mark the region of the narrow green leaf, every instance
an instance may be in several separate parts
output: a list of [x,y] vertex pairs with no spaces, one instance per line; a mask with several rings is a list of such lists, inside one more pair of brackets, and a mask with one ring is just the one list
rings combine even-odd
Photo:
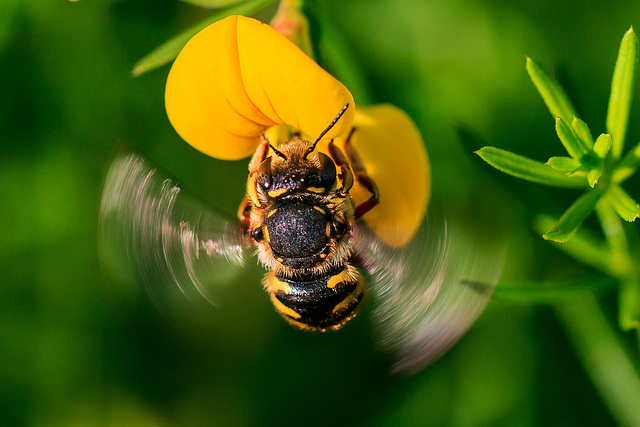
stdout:
[[623,330],[640,329],[640,280],[637,278],[630,278],[622,282],[619,291],[619,322],[620,326]]
[[567,173],[567,176],[573,177],[574,176],[578,176],[582,177],[587,175],[586,174],[589,170],[588,166],[586,165],[580,165],[579,167]]
[[560,243],[565,242],[571,238],[586,217],[592,212],[601,195],[598,191],[588,191],[578,198],[567,210],[560,218],[553,229],[543,234],[543,239],[550,240]]
[[587,184],[583,177],[569,177],[564,173],[553,169],[540,162],[532,160],[505,150],[488,146],[474,152],[492,166],[510,175],[530,181],[547,185],[569,188],[579,188],[586,187]]
[[628,426],[640,426],[640,380],[638,372],[619,340],[614,329],[609,323],[593,295],[585,292],[585,295],[570,302],[556,306],[556,311],[566,331],[566,335],[575,349],[593,383],[619,425]]
[[526,67],[529,75],[552,115],[555,117],[561,117],[567,122],[572,122],[574,116],[577,116],[571,103],[563,90],[559,84],[549,76],[545,72],[542,68],[537,65],[534,61],[527,57]]
[[248,0],[180,0],[186,3],[205,8],[216,9],[226,8],[234,5]]
[[546,282],[524,281],[512,282],[514,281],[500,281],[497,285],[493,293],[492,298],[517,302],[535,304],[545,303],[556,304],[565,301],[570,301],[577,295],[581,294],[585,291],[595,291],[611,289],[618,281],[610,277],[601,277],[587,281],[571,282]]
[[632,222],[640,216],[640,204],[633,199],[619,186],[612,186],[607,193],[607,198],[611,203],[613,207],[620,216],[623,219],[627,221]]
[[637,169],[640,165],[640,142],[626,155],[615,170],[613,174],[613,180],[618,183],[622,182],[632,175]]
[[[624,230],[622,221],[611,204],[607,197],[603,197],[596,206],[596,213],[599,220],[610,251],[610,257],[602,260],[606,263],[611,275],[615,277],[619,277],[628,276],[630,271],[635,270],[635,266],[636,262],[630,259],[628,241]],[[577,237],[578,232],[573,240]]]
[[[565,243],[558,243],[552,242],[554,246],[575,259],[579,262],[604,272],[609,275],[616,277],[618,270],[613,270],[614,264],[613,252],[601,240],[597,238],[591,233],[583,228],[577,230],[573,237]],[[540,234],[554,227],[558,219],[543,215],[536,217],[535,228]]]
[[581,166],[578,160],[570,157],[560,156],[556,156],[550,158],[545,164],[545,165],[562,172],[569,172]]
[[612,146],[612,140],[609,134],[601,134],[596,141],[593,147],[593,151],[601,158],[605,158]]
[[588,148],[590,149],[594,146],[594,141],[592,135],[588,126],[585,122],[574,116],[572,121],[571,126],[575,132]]
[[169,40],[139,60],[134,66],[132,74],[135,77],[166,64],[174,60],[182,49],[191,38],[204,28],[213,23],[232,15],[249,15],[263,8],[274,0],[253,0],[213,14],[174,37]]
[[581,140],[570,125],[561,117],[556,117],[556,131],[562,143],[570,156],[578,160],[579,160],[590,151],[586,144]]
[[601,168],[597,167],[590,170],[587,175],[587,179],[589,184],[592,189],[595,185],[598,181],[601,175]]
[[638,43],[637,38],[632,27],[625,34],[621,43],[614,71],[606,121],[607,131],[611,134],[613,141],[613,147],[612,152],[614,157],[618,158],[622,153],[633,92],[633,87],[636,70]]

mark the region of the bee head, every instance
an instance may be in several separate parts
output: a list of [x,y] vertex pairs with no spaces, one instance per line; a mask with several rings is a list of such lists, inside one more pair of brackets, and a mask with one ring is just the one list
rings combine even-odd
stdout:
[[336,187],[336,165],[328,155],[313,150],[310,154],[307,154],[312,145],[308,142],[295,137],[294,139],[274,150],[274,154],[263,161],[258,171],[257,182],[262,188],[267,196],[273,199],[305,192],[309,192],[317,194],[326,194]]
[[316,150],[316,145],[327,132],[333,127],[348,108],[348,103],[340,111],[329,126],[322,132],[312,144],[297,137],[277,148],[271,145],[273,155],[267,158],[260,166],[257,176],[257,183],[271,199],[302,192],[309,192],[317,194],[326,194],[336,187],[336,166],[333,160],[327,155]]

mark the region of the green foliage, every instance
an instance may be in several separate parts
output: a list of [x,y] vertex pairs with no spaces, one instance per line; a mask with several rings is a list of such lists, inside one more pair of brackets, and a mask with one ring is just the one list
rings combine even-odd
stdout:
[[563,249],[583,263],[600,268],[617,278],[620,282],[620,298],[619,325],[626,330],[640,327],[640,287],[637,279],[640,275],[640,265],[629,268],[631,258],[622,227],[618,223],[615,237],[610,233],[612,222],[611,212],[615,212],[623,220],[633,223],[640,215],[640,204],[622,189],[619,183],[633,174],[640,163],[640,147],[636,146],[620,161],[629,118],[637,60],[638,41],[632,27],[623,37],[620,47],[613,77],[606,121],[608,133],[602,134],[594,141],[588,125],[577,117],[574,108],[560,85],[532,60],[527,58],[527,72],[554,117],[557,135],[570,157],[555,156],[549,159],[545,165],[518,155],[492,147],[485,147],[477,151],[481,158],[499,170],[520,178],[547,185],[560,186],[569,179],[585,183],[591,188],[575,200],[559,219],[552,224],[547,220],[538,224],[545,224],[546,231],[541,229],[543,239],[565,244],[572,238],[585,219],[596,209],[608,243],[608,248],[593,239],[581,239]]
[[493,147],[484,147],[476,152],[481,158],[494,167],[504,172],[514,176],[534,182],[558,187],[577,188],[583,188],[586,184],[582,177],[572,176],[566,173],[562,173],[554,168],[548,167],[541,163],[513,153],[508,151]]
[[576,200],[558,220],[553,229],[543,234],[544,239],[560,243],[564,243],[571,238],[583,221],[595,208],[596,204],[601,196],[599,192],[591,190],[585,193]]
[[630,107],[631,105],[633,85],[636,73],[638,41],[632,27],[625,34],[621,43],[613,77],[606,121],[607,131],[612,135],[613,141],[613,155],[616,159],[621,155],[626,133]]
[[554,117],[559,117],[568,122],[572,121],[576,114],[572,105],[561,86],[543,71],[534,61],[527,57],[526,64],[526,68],[532,81],[535,85],[542,97],[549,110]]

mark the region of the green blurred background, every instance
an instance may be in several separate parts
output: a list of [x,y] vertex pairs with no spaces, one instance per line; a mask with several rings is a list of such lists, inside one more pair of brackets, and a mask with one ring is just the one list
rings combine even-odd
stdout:
[[[160,315],[143,290],[118,282],[101,266],[96,239],[101,183],[114,148],[131,143],[174,175],[195,194],[233,215],[244,192],[247,161],[223,162],[204,156],[179,139],[166,118],[162,101],[168,66],[132,79],[132,64],[156,46],[207,15],[206,10],[172,0],[0,0],[0,266],[0,425],[205,425],[238,426],[289,424],[312,425],[616,425],[617,420],[590,379],[553,306],[495,299],[459,345],[433,365],[411,378],[388,377],[389,359],[376,350],[370,322],[364,314],[341,332],[321,335],[298,333],[276,315],[259,283],[262,270],[251,262],[233,289],[226,290],[222,307],[204,316],[169,321]],[[457,129],[462,123],[492,144],[542,161],[563,153],[554,131],[552,119],[525,72],[525,54],[537,59],[560,80],[595,135],[604,131],[607,99],[619,42],[630,25],[640,23],[640,3],[625,1],[470,1],[318,1],[305,4],[319,49],[318,60],[349,86],[350,76],[340,76],[340,66],[322,48],[322,28],[330,26],[361,78],[355,99],[394,103],[410,113],[423,133],[433,164],[435,197],[472,214],[479,204],[489,203],[510,215],[504,226],[511,244],[504,276],[509,281],[588,277],[593,274],[542,240],[530,227],[536,213],[559,215],[579,193],[552,190],[495,174],[458,139]],[[614,329],[616,301],[614,290],[598,295]],[[639,357],[632,337],[618,333],[637,370]],[[639,139],[638,108],[632,108],[628,144]],[[640,196],[640,183],[636,175],[625,186],[630,195]]]

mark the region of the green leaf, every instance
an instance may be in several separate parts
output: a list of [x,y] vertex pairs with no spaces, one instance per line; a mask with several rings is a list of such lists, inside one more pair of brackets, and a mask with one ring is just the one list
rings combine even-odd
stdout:
[[555,117],[561,117],[567,122],[572,122],[574,116],[577,116],[571,103],[563,90],[558,83],[546,74],[534,61],[527,57],[526,67],[530,77],[551,113]]
[[588,126],[585,122],[574,116],[572,121],[571,126],[575,132],[588,148],[590,149],[594,146],[594,141],[592,135]]
[[530,181],[547,185],[569,188],[579,188],[586,187],[586,181],[580,177],[569,177],[564,173],[553,169],[541,163],[513,153],[497,148],[488,146],[474,152],[492,166],[510,175]]
[[561,117],[556,117],[556,131],[562,143],[570,156],[578,160],[580,160],[585,154],[589,153],[590,149],[586,145],[578,136],[570,125]]
[[263,8],[274,0],[253,0],[216,13],[208,17],[169,40],[139,60],[134,66],[132,74],[135,77],[173,61],[189,40],[200,31],[213,23],[232,15],[249,15]]
[[560,218],[553,229],[543,234],[543,239],[550,240],[560,243],[565,242],[571,238],[586,217],[592,212],[602,194],[597,191],[588,191],[578,198],[567,210]]
[[226,8],[245,1],[247,0],[180,0],[186,3],[193,4],[193,5],[205,8],[216,9]]
[[613,148],[612,152],[615,158],[618,158],[622,153],[633,92],[633,87],[636,69],[638,44],[637,38],[632,27],[625,34],[621,43],[615,67],[610,95],[606,122],[607,130],[611,135],[613,140]]
[[556,306],[556,311],[566,331],[566,335],[575,349],[593,383],[619,425],[632,426],[640,426],[640,378],[632,360],[628,357],[613,328],[608,321],[593,295],[587,293],[574,301]]
[[611,203],[613,207],[620,216],[622,218],[627,221],[632,222],[640,216],[640,205],[634,200],[619,186],[612,186],[607,193],[607,198]]
[[615,170],[613,174],[613,180],[618,183],[622,182],[632,175],[637,169],[640,165],[640,142],[626,155]]
[[[579,262],[604,272],[609,275],[616,277],[618,271],[611,268],[615,267],[614,260],[614,255],[604,242],[597,238],[591,233],[583,229],[578,229],[572,238],[566,242],[562,243],[552,243],[555,247],[577,260]],[[545,215],[541,215],[536,218],[535,229],[541,234],[553,227],[558,220]]]
[[523,281],[516,282],[504,281],[500,281],[494,290],[492,298],[525,303],[536,304],[543,303],[556,304],[565,301],[571,300],[585,291],[595,291],[611,289],[618,282],[610,277],[600,277],[600,278],[576,282],[545,282]]
[[598,181],[601,175],[601,168],[597,167],[590,170],[587,175],[587,179],[589,184],[592,189],[595,185]]
[[589,170],[588,166],[586,165],[580,165],[579,167],[567,173],[567,176],[573,177],[574,176],[578,176],[582,177],[587,175],[586,174]]
[[623,330],[640,329],[640,280],[637,278],[630,278],[622,282],[619,291],[619,322],[620,326]]
[[596,141],[593,147],[593,151],[601,158],[605,158],[612,146],[612,140],[609,134],[601,134]]
[[562,172],[569,172],[581,166],[579,161],[575,159],[570,157],[560,156],[556,156],[550,158],[545,164],[545,165]]

